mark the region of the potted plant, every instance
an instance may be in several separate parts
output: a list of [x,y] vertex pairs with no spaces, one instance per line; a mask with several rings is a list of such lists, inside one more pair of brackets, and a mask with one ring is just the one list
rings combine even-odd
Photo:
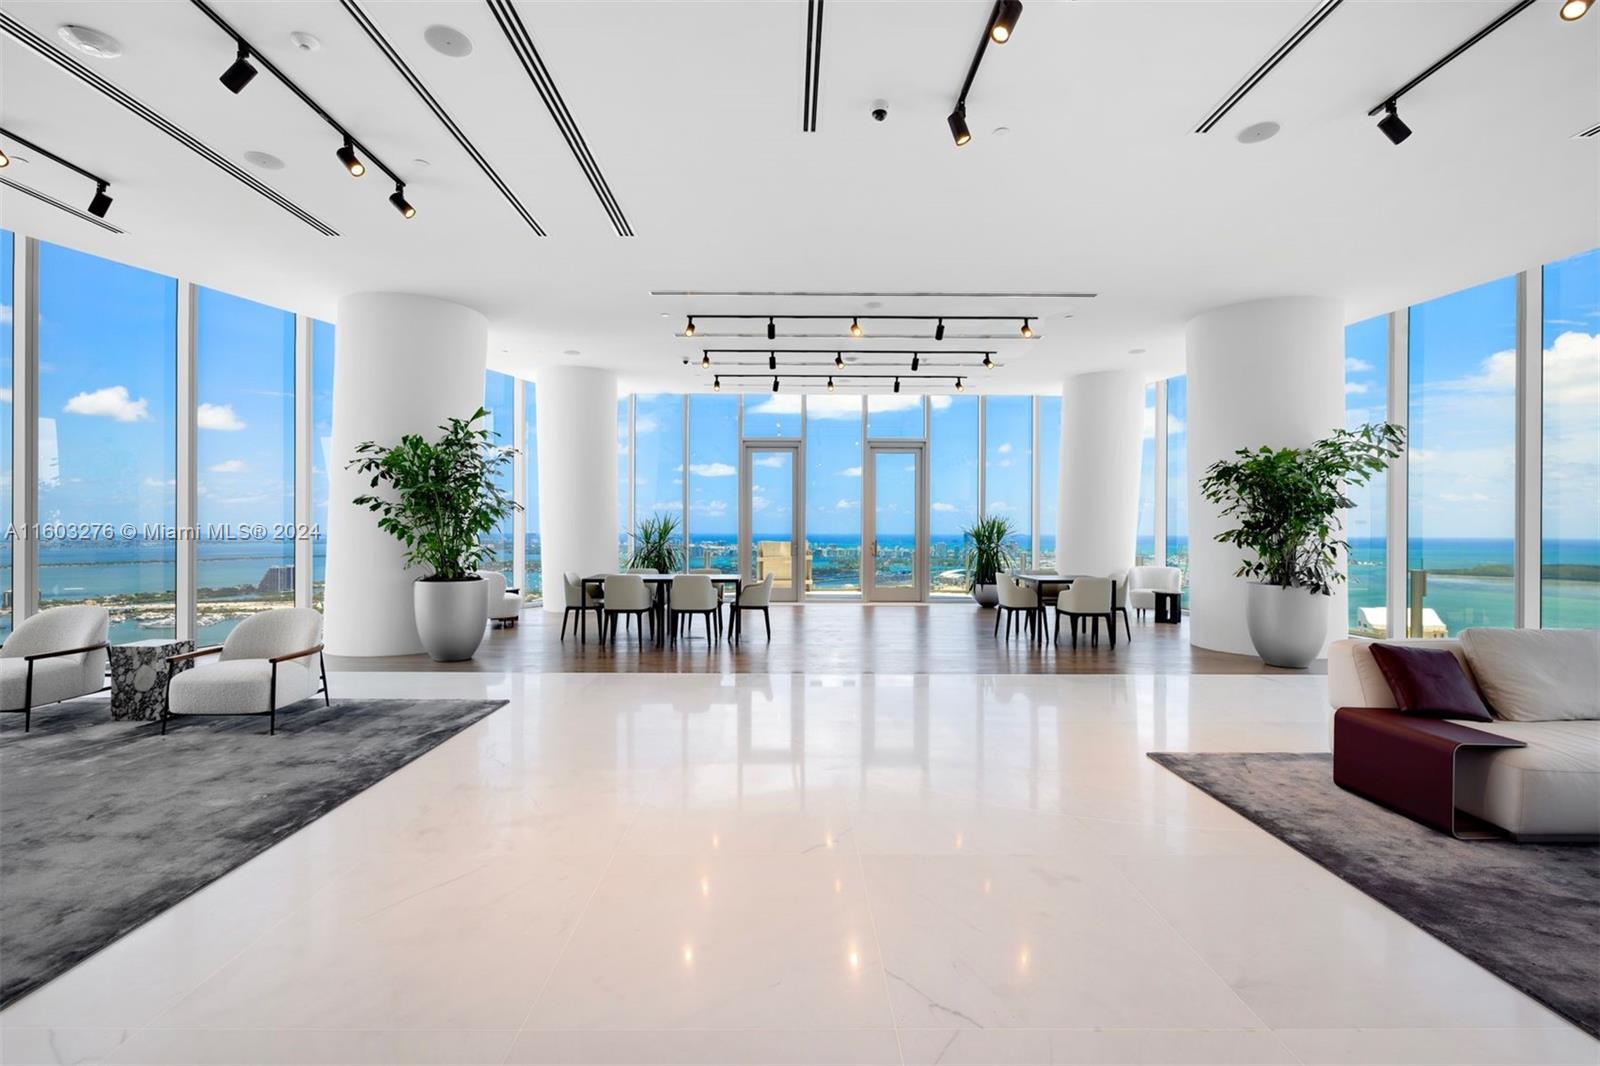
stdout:
[[1016,557],[1005,543],[1016,531],[1009,520],[998,515],[981,519],[962,532],[966,542],[963,557],[966,578],[974,600],[984,608],[993,607],[997,602],[996,575],[1016,565]]
[[653,569],[660,573],[672,573],[683,568],[685,558],[683,548],[675,539],[679,526],[679,520],[669,513],[658,513],[642,521],[634,536],[634,548],[629,558],[628,567],[637,569],[646,568]]
[[1204,499],[1220,507],[1219,515],[1237,524],[1214,537],[1216,541],[1233,545],[1249,553],[1235,573],[1251,579],[1247,612],[1248,631],[1259,655],[1268,665],[1303,668],[1316,658],[1325,641],[1327,622],[1326,598],[1345,576],[1339,568],[1339,551],[1348,551],[1338,511],[1355,506],[1345,488],[1364,484],[1401,454],[1406,434],[1400,426],[1376,422],[1353,430],[1341,430],[1304,448],[1238,449],[1233,460],[1221,460],[1208,467],[1198,486]]
[[383,495],[365,494],[352,501],[379,515],[378,526],[405,545],[407,566],[425,570],[414,582],[414,608],[419,636],[430,657],[439,662],[470,659],[481,641],[487,620],[486,587],[475,571],[494,551],[480,539],[520,507],[496,484],[515,452],[512,448],[494,445],[490,431],[478,425],[489,413],[481,407],[468,419],[452,418],[439,427],[443,435],[433,443],[416,434],[405,435],[392,447],[364,441],[346,467],[370,477],[369,488],[391,490]]

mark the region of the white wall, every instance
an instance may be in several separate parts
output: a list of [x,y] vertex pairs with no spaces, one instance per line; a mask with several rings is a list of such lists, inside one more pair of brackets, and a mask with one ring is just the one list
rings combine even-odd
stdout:
[[[1246,626],[1247,579],[1232,576],[1242,559],[1239,551],[1212,538],[1225,527],[1197,489],[1198,481],[1213,462],[1231,456],[1239,448],[1303,446],[1344,425],[1344,347],[1342,306],[1337,301],[1312,297],[1282,297],[1227,306],[1195,317],[1187,326],[1187,453],[1190,569],[1191,641],[1197,647],[1242,654],[1255,654]],[[1347,592],[1341,583],[1328,603],[1330,640],[1345,635]]]
[[338,347],[334,376],[328,531],[325,639],[329,653],[362,656],[406,654],[422,651],[413,615],[412,573],[405,570],[403,546],[376,526],[377,516],[349,502],[369,489],[368,480],[343,467],[363,441],[393,444],[404,434],[415,432],[432,437],[449,417],[467,417],[483,403],[488,324],[481,313],[451,302],[407,294],[363,293],[341,298],[337,317]]
[[616,571],[618,564],[618,517],[617,380],[613,372],[585,367],[562,366],[539,369],[536,376],[540,539],[545,611],[557,614],[565,608],[562,575],[569,570],[584,575]]
[[1107,371],[1070,376],[1063,382],[1063,390],[1057,530],[1057,569],[1062,574],[1110,575],[1134,564],[1140,480],[1144,385],[1141,375],[1131,371]]

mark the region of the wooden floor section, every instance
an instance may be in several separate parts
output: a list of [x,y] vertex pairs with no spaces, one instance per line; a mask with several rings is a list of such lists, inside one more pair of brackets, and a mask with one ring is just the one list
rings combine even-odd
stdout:
[[1103,634],[1097,648],[1082,639],[1075,651],[1064,632],[1059,647],[993,634],[994,613],[971,604],[881,605],[813,603],[772,607],[772,639],[765,638],[759,613],[746,616],[745,638],[736,646],[704,639],[697,619],[693,637],[658,649],[648,638],[641,649],[631,633],[620,633],[615,645],[598,645],[591,623],[588,644],[579,643],[571,631],[561,640],[561,617],[529,608],[517,628],[489,630],[474,659],[461,663],[434,663],[424,655],[365,658],[328,656],[328,668],[335,670],[441,671],[544,673],[598,672],[992,674],[1026,673],[1159,674],[1240,674],[1325,672],[1325,663],[1314,664],[1310,671],[1286,671],[1266,666],[1257,658],[1196,649],[1189,644],[1188,625],[1156,625],[1148,612],[1113,649]]

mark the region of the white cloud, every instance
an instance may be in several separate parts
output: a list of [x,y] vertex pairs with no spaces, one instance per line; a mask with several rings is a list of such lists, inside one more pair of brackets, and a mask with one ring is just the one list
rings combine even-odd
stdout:
[[692,505],[692,510],[700,514],[708,516],[720,516],[726,514],[728,510],[727,500],[717,499],[703,502],[695,501]]
[[839,472],[839,476],[858,478],[862,476],[863,471],[861,466],[854,466],[845,469]]
[[997,454],[1009,454],[1013,450],[1013,446],[1011,442],[1003,442],[996,450]]
[[246,470],[246,465],[242,460],[236,459],[229,459],[213,465],[208,468],[208,471],[212,473],[238,473]]
[[935,512],[946,513],[958,510],[954,505],[946,502],[936,501],[931,504],[931,510]]
[[240,431],[246,428],[246,423],[238,417],[231,405],[200,403],[197,410],[197,426],[201,429],[221,431]]
[[995,501],[989,505],[988,510],[992,512],[1001,513],[1009,512],[1014,509],[1005,501]]
[[89,416],[108,417],[120,422],[132,422],[149,420],[148,401],[143,398],[132,400],[126,386],[116,385],[89,392],[79,393],[70,398],[65,405],[65,412]]
[[1347,357],[1345,361],[1345,368],[1346,374],[1368,372],[1374,369],[1374,365],[1371,363],[1358,357]]
[[147,477],[143,481],[144,487],[161,489],[162,488],[173,487],[176,483],[175,479],[165,479],[165,480]]
[[781,416],[799,416],[801,408],[801,397],[797,394],[773,394],[766,397],[760,403],[746,407],[746,417],[751,414]]
[[0,388],[0,403],[11,404],[13,395],[10,387]]
[[641,435],[651,433],[657,429],[659,425],[658,421],[652,416],[648,415],[640,416],[636,415],[634,421],[634,430],[636,435]]
[[729,464],[718,462],[691,464],[689,468],[692,474],[703,477],[727,477],[736,476],[737,468]]
[[1346,381],[1344,389],[1346,395],[1363,395],[1369,392],[1370,386],[1365,383]]
[[781,468],[785,466],[786,462],[784,456],[780,455],[766,455],[753,460],[753,465],[765,468]]
[[856,502],[842,498],[835,503],[835,510],[842,511],[853,509],[858,506]]
[[807,418],[833,420],[859,419],[861,410],[861,400],[859,395],[833,395],[824,394],[811,396],[806,405]]

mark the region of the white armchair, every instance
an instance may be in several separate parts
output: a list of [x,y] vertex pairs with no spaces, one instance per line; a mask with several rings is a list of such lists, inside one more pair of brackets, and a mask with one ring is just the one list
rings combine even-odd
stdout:
[[309,608],[285,608],[263,611],[239,623],[220,646],[211,646],[167,659],[172,664],[218,654],[218,661],[170,676],[161,732],[165,734],[170,716],[268,716],[270,734],[275,733],[276,710],[318,694],[310,658],[316,655],[325,705],[330,705],[323,651],[321,613]]
[[1129,591],[1126,605],[1132,607],[1142,618],[1144,610],[1155,610],[1155,592],[1181,593],[1182,572],[1178,567],[1158,566],[1135,566],[1130,572]]
[[20,622],[0,650],[0,713],[24,713],[24,732],[31,731],[31,711],[38,706],[65,701],[101,691],[105,688],[109,615],[105,609],[91,604],[49,608]]
[[519,588],[508,588],[503,572],[490,570],[478,570],[477,575],[485,581],[488,611],[488,617],[492,626],[497,627],[516,626],[519,620],[522,603]]

